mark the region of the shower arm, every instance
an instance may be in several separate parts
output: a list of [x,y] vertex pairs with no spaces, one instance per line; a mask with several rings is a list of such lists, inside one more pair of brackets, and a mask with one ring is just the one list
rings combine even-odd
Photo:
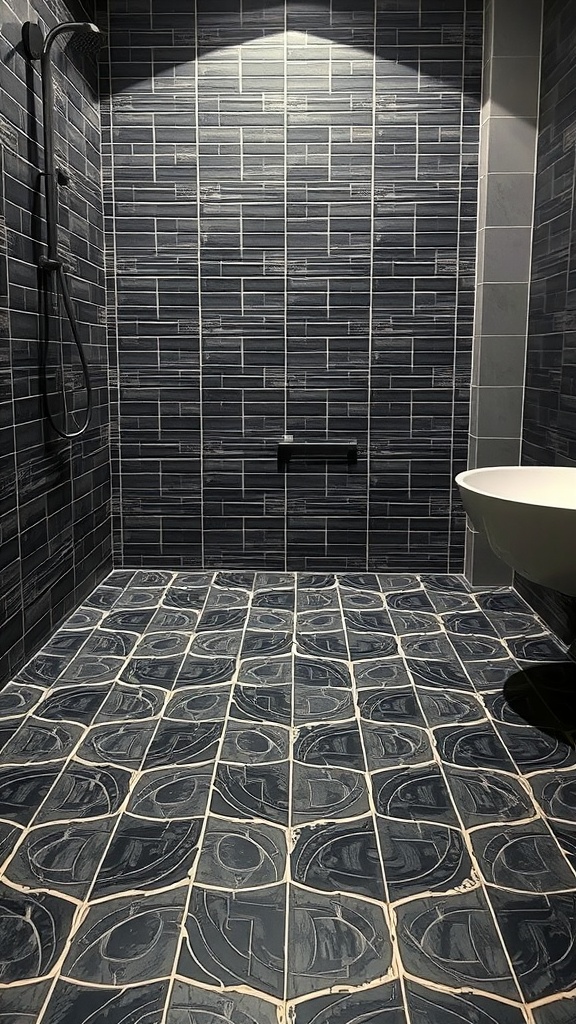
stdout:
[[63,266],[58,254],[58,170],[55,164],[54,141],[55,136],[54,121],[54,91],[51,52],[54,41],[62,32],[87,31],[99,32],[97,26],[91,25],[87,30],[87,23],[69,22],[55,27],[46,35],[40,59],[44,116],[43,121],[44,151],[44,168],[47,234],[47,255],[39,261],[42,269],[53,271]]

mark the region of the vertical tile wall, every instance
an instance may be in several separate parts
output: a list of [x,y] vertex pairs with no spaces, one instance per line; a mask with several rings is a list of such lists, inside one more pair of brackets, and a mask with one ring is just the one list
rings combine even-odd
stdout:
[[[576,10],[571,0],[545,0],[540,120],[527,364],[522,461],[529,464],[576,466],[576,79],[574,73],[574,54],[576,47]],[[576,600],[516,578],[515,585],[556,632],[569,643],[576,638]]]
[[[109,335],[119,366],[113,376],[121,416],[112,451],[115,474],[115,551],[118,564],[188,566],[463,569],[464,520],[451,480],[466,463],[474,277],[482,0],[343,0],[280,3],[198,0],[195,12],[188,0],[109,0],[110,64],[103,72],[106,212],[109,247]],[[294,462],[286,475],[276,465],[276,443],[285,433],[304,438],[358,438],[358,465]]]
[[[24,58],[21,45],[22,23],[30,19],[50,28],[58,21],[90,18],[92,13],[80,2],[54,3],[0,0],[0,202],[0,679],[12,673],[45,640],[59,621],[86,595],[110,568],[110,470],[109,465],[107,351],[103,319],[105,312],[100,136],[96,62],[83,56],[74,42],[55,47],[57,151],[58,162],[70,175],[70,187],[62,191],[61,252],[73,270],[73,295],[93,374],[95,409],[92,425],[85,437],[74,443],[59,440],[47,426],[40,398],[39,373],[38,259],[43,253],[45,235],[40,170],[43,164],[39,75]],[[78,372],[73,369],[68,385],[75,382]]]

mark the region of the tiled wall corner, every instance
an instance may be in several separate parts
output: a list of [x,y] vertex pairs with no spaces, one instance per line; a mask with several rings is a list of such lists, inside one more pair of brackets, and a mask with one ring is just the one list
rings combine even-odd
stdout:
[[[485,27],[480,155],[477,299],[475,310],[468,468],[514,464],[520,461],[532,245],[532,233],[539,94],[542,0],[488,0]],[[473,584],[511,583],[512,572],[498,560],[469,523],[467,534],[465,572]]]
[[[108,365],[103,318],[105,310],[98,77],[96,61],[84,55],[68,36],[54,44],[56,151],[60,166],[69,173],[70,186],[62,193],[60,243],[66,262],[73,266],[72,293],[91,368],[94,400],[93,420],[87,434],[72,444],[57,438],[47,425],[40,392],[40,348],[42,340],[39,312],[38,259],[44,250],[45,228],[42,213],[41,171],[43,164],[39,73],[23,56],[21,36],[24,21],[39,21],[45,31],[59,21],[94,20],[93,5],[74,0],[45,3],[41,0],[0,0],[0,195],[3,210],[0,225],[0,333],[2,353],[2,388],[0,398],[0,484],[2,521],[0,531],[0,680],[13,675],[111,568]],[[69,370],[72,380],[79,368]]]

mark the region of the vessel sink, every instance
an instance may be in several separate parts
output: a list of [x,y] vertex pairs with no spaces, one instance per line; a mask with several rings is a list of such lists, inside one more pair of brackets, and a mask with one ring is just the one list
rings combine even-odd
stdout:
[[496,555],[527,579],[566,594],[576,596],[576,468],[562,467],[505,466],[469,470],[459,474],[456,479],[465,509],[475,527],[485,534]]

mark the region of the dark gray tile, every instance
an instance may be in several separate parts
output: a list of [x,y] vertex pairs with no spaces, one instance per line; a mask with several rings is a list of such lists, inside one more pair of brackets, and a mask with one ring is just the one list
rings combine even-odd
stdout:
[[264,765],[245,765],[241,766],[221,765],[217,768],[211,804],[211,811],[220,816],[243,820],[258,819],[287,826],[288,821],[289,766],[287,762]]
[[238,890],[279,883],[284,877],[287,857],[286,834],[282,829],[261,823],[246,823],[210,818],[205,833],[195,879],[196,883]]
[[207,806],[213,771],[212,765],[203,766],[195,766],[185,768],[171,767],[144,772],[135,784],[131,793],[128,809],[132,814],[148,818],[166,820],[177,818],[203,817]]
[[474,870],[461,833],[457,830],[440,824],[423,821],[398,821],[391,818],[378,817],[378,826],[385,877],[391,902],[418,894],[423,895],[433,892],[440,893],[470,885],[475,879]]
[[522,1009],[486,995],[466,993],[448,993],[407,979],[406,986],[406,996],[411,1024],[443,1024],[444,1020],[456,1024],[468,1024],[473,1021],[482,1024],[489,1024],[493,1021],[498,1024],[525,1024],[525,1017]]
[[294,881],[317,891],[354,893],[383,901],[384,889],[378,847],[371,817],[363,820],[333,824],[324,823],[299,829],[291,856],[291,876]]
[[116,823],[116,818],[110,817],[91,822],[67,824],[63,829],[61,824],[51,824],[39,826],[31,830],[11,861],[6,872],[6,879],[27,889],[45,889],[81,900],[86,898]]
[[186,879],[196,859],[201,826],[201,819],[159,821],[144,821],[126,814],[121,819],[94,883],[92,899],[124,891],[149,892],[164,888]]
[[465,827],[469,828],[475,825],[514,821],[535,816],[535,808],[526,791],[518,778],[491,770],[467,769],[446,766],[445,774],[456,805]]
[[495,825],[473,831],[470,837],[478,864],[486,881],[507,889],[545,893],[552,893],[561,890],[576,888],[576,876],[562,854],[561,847],[543,821],[535,820],[529,823]]
[[369,804],[365,778],[361,773],[339,768],[323,767],[295,762],[293,769],[292,792],[294,824],[330,819],[351,818],[366,814],[369,810]]
[[450,793],[440,770],[436,764],[422,766],[410,766],[377,772],[372,777],[372,786],[375,808],[379,815],[404,820],[438,822],[443,824],[457,826],[458,822],[454,809]]
[[99,1016],[106,1015],[112,1024],[118,1024],[122,1021],[131,1021],[145,1020],[150,1024],[161,1024],[168,991],[168,981],[164,981],[124,988],[109,988],[82,986],[59,979],[51,994],[45,1015],[46,1024],[89,1024]]
[[37,819],[38,822],[73,820],[79,820],[113,814],[119,810],[127,796],[131,779],[131,773],[115,766],[85,765],[72,761],[61,774],[42,807]]
[[[3,951],[3,985],[10,984],[48,975],[55,967],[64,950],[74,917],[75,904],[51,894],[36,892],[21,892],[0,883],[0,940]],[[18,941],[17,936],[26,936],[25,941]]]

